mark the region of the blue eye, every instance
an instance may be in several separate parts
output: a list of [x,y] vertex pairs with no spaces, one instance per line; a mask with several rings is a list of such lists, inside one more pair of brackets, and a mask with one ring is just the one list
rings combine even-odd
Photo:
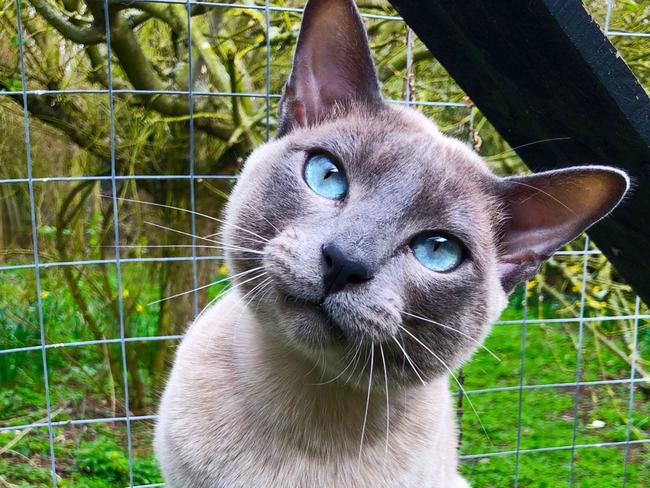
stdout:
[[413,252],[415,256],[425,267],[438,272],[446,272],[454,269],[463,261],[463,247],[458,239],[434,234],[424,234],[417,237],[412,241],[411,246]]
[[317,154],[312,156],[307,160],[304,171],[304,178],[310,188],[320,195],[333,200],[340,200],[344,198],[348,189],[348,184],[346,176],[332,160],[332,159],[324,155]]

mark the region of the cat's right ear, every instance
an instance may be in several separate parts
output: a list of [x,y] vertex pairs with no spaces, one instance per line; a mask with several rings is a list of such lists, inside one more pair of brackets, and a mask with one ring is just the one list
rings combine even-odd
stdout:
[[309,0],[306,5],[293,63],[292,71],[284,90],[280,104],[278,136],[282,136],[297,127],[314,125],[329,115],[339,106],[344,106],[351,102],[359,102],[370,105],[382,103],[380,91],[362,19],[353,0]]

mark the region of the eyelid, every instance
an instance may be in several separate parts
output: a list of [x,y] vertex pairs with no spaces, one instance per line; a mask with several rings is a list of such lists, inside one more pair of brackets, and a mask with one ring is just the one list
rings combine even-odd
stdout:
[[443,237],[448,239],[452,239],[458,241],[461,245],[465,247],[465,244],[463,239],[453,232],[441,229],[431,229],[418,232],[412,235],[409,239],[406,245],[410,245],[410,243],[414,240],[423,236],[432,237]]
[[[463,261],[472,259],[472,254],[469,247],[466,243],[466,240],[460,237],[455,233],[447,230],[437,229],[421,231],[411,236],[407,242],[400,246],[402,249],[406,249],[410,252],[413,252],[411,243],[416,239],[422,236],[427,235],[431,237],[436,236],[444,237],[444,238],[456,240],[460,245],[462,253]],[[462,261],[459,266],[462,266]]]
[[325,156],[331,160],[344,175],[347,176],[347,173],[341,159],[329,150],[318,147],[306,150],[305,151],[305,157],[303,163],[304,165],[311,157],[319,155]]

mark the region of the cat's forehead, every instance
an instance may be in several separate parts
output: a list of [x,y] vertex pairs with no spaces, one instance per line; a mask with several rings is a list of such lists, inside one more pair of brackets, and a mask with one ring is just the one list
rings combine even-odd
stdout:
[[295,149],[309,152],[322,150],[336,158],[346,173],[350,182],[350,194],[357,212],[368,212],[380,222],[389,217],[399,227],[405,225],[424,230],[428,228],[444,228],[468,239],[478,233],[489,231],[493,207],[489,194],[489,186],[494,177],[485,164],[466,144],[442,135],[430,121],[414,110],[387,108],[379,112],[371,113],[356,111],[313,128],[296,131],[292,144]]
[[322,150],[336,158],[343,167],[352,184],[368,192],[391,193],[399,192],[406,202],[418,197],[420,205],[425,205],[430,200],[433,205],[440,204],[440,196],[454,196],[458,201],[466,198],[477,199],[494,177],[485,164],[466,144],[441,134],[432,122],[413,110],[400,108],[388,107],[381,111],[369,113],[362,110],[352,110],[346,115],[312,128],[297,131],[293,146],[309,152]]
[[378,112],[369,112],[362,110],[352,110],[346,115],[321,124],[315,127],[298,131],[295,135],[294,143],[301,148],[311,150],[325,150],[338,159],[348,172],[360,174],[364,172],[380,177],[402,172],[412,174],[419,177],[430,171],[430,178],[452,178],[457,175],[466,180],[477,181],[489,176],[489,172],[480,158],[475,155],[467,145],[441,134],[432,122],[414,110],[387,106]]

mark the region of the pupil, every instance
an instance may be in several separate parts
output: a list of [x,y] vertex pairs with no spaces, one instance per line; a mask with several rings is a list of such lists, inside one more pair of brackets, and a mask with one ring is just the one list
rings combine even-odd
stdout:
[[323,179],[327,179],[338,172],[336,169],[329,169],[325,174],[323,178]]

